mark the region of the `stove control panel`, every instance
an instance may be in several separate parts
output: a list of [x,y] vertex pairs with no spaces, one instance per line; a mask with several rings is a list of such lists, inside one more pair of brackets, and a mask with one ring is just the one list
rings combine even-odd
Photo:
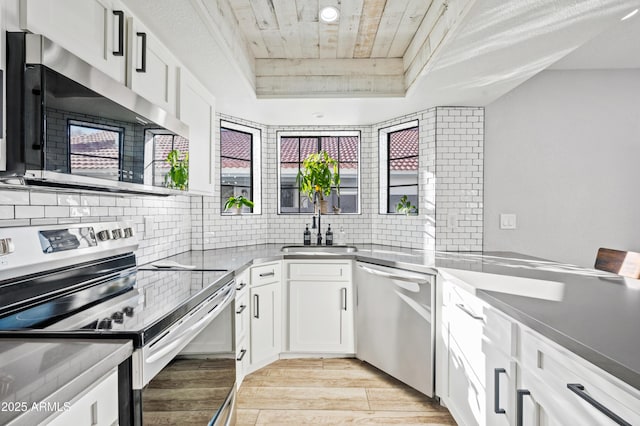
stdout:
[[100,258],[133,252],[138,247],[138,243],[133,224],[125,221],[115,221],[111,222],[103,222],[0,228],[0,281],[48,270],[68,267],[83,262],[93,261]]

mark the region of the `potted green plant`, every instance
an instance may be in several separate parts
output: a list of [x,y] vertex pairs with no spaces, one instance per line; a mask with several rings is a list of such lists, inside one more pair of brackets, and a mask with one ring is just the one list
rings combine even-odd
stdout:
[[240,214],[243,206],[246,206],[253,209],[254,203],[250,200],[241,195],[237,196],[230,196],[227,200],[224,206],[225,211],[229,210],[233,210],[235,214]]
[[181,160],[181,152],[178,150],[173,150],[169,152],[165,161],[171,166],[168,172],[165,176],[165,186],[168,188],[183,190],[183,191],[188,189],[189,173],[189,155],[187,151]]
[[417,214],[417,207],[412,204],[407,195],[403,195],[395,207],[397,213],[408,215]]
[[303,161],[302,168],[297,174],[296,181],[300,191],[308,197],[310,201],[314,202],[318,201],[322,213],[327,213],[327,201],[325,197],[329,197],[334,186],[339,196],[339,190],[340,178],[338,166],[338,161],[330,156],[325,150],[318,153],[313,153],[308,155]]

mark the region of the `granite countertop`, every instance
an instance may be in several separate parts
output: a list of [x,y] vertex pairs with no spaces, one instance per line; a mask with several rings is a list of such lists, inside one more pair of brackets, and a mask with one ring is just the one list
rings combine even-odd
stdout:
[[60,411],[78,395],[130,356],[133,350],[131,342],[101,341],[54,341],[48,340],[24,342],[24,340],[2,339],[0,343],[0,425],[32,425],[39,424],[56,413],[56,407]]
[[[311,256],[315,259],[346,258],[425,273],[450,273],[467,282],[479,282],[472,289],[478,297],[537,332],[564,347],[640,391],[640,281],[621,277],[613,274],[509,252],[482,252],[468,253],[436,252],[379,245],[358,245],[358,252],[341,255]],[[276,243],[254,246],[186,252],[166,259],[205,268],[217,268],[239,271],[255,263],[283,259],[310,258],[299,254],[283,254]]]

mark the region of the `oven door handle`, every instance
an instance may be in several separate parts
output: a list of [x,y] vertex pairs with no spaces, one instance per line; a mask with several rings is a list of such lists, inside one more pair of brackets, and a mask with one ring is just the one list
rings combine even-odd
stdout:
[[194,334],[198,332],[202,325],[209,322],[222,310],[228,305],[233,295],[233,293],[230,288],[225,295],[224,300],[216,305],[213,309],[183,332],[178,336],[173,339],[170,343],[159,346],[160,349],[152,352],[145,360],[146,363],[152,363],[163,357],[185,342],[185,340],[190,340]]

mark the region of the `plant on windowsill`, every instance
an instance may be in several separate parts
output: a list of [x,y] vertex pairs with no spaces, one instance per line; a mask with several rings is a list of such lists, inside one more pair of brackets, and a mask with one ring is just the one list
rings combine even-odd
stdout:
[[403,195],[395,207],[397,213],[408,215],[416,215],[418,211],[416,206],[414,206],[408,198],[407,195]]
[[338,161],[330,156],[325,150],[310,154],[303,160],[302,169],[297,173],[296,181],[300,192],[306,195],[313,204],[318,200],[320,204],[320,210],[323,214],[328,212],[326,197],[330,196],[333,187],[335,187],[339,197],[339,191],[340,179],[338,165]]
[[225,211],[232,210],[234,214],[238,215],[241,214],[242,207],[245,206],[252,208],[254,207],[254,203],[250,200],[241,195],[237,196],[230,196],[227,200],[224,206]]
[[189,155],[187,151],[181,160],[181,152],[178,150],[173,150],[169,152],[165,161],[171,166],[168,172],[165,176],[165,186],[168,188],[176,189],[184,191],[188,190],[189,172]]

